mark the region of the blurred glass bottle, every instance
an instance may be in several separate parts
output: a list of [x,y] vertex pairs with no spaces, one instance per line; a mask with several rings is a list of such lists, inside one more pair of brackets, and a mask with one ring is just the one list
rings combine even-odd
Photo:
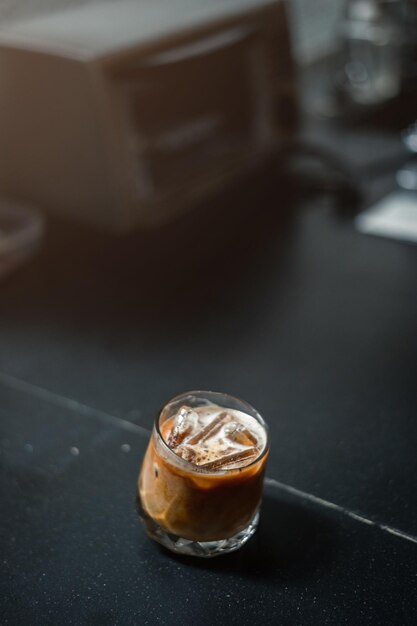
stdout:
[[401,87],[401,43],[402,37],[401,30],[385,9],[387,2],[375,0],[348,0],[340,27],[341,62],[336,77],[336,83],[338,88],[348,100],[361,105],[378,105],[398,95]]

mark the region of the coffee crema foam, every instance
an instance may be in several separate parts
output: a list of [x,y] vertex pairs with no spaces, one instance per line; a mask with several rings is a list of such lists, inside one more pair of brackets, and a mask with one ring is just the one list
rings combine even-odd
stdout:
[[166,421],[162,428],[162,433],[165,441],[172,451],[185,460],[207,470],[219,470],[236,469],[246,466],[258,458],[265,448],[266,444],[266,433],[264,427],[253,417],[241,411],[221,407],[215,404],[209,404],[192,408],[185,405]]

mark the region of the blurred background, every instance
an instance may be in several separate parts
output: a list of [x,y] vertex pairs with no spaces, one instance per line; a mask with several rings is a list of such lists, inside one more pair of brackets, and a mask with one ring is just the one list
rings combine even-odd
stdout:
[[[283,176],[287,190],[336,191],[345,199],[366,192],[359,183],[366,177],[369,184],[384,174],[394,174],[401,189],[413,190],[417,187],[414,154],[417,140],[415,127],[417,10],[414,0],[383,0],[255,2],[243,1],[196,3],[179,0],[177,4],[127,1],[117,9],[112,2],[81,1],[53,3],[38,0],[34,2],[3,2],[0,6],[3,81],[0,127],[2,133],[0,187],[3,198],[29,203],[50,214],[62,215],[120,232],[166,223],[196,207],[198,202],[246,175],[253,165],[279,153],[275,175]],[[368,134],[368,156],[353,135],[366,125],[381,132]],[[40,227],[32,224],[34,239]],[[392,127],[388,145],[382,144]]]
[[[294,33],[294,45],[298,59],[307,61],[327,53],[335,46],[337,40],[335,32],[335,27],[343,9],[344,0],[318,0],[313,3],[306,0],[290,0],[289,4],[291,27]],[[97,0],[60,0],[56,2],[51,2],[47,0],[23,0],[19,2],[12,0],[2,0],[0,7],[0,17],[1,21],[31,16],[67,7],[73,7],[90,3],[97,2]]]

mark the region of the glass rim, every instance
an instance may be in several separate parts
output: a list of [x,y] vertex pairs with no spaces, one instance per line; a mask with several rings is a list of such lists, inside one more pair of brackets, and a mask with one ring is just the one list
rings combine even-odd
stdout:
[[[154,422],[154,430],[164,450],[168,454],[168,458],[173,458],[173,463],[183,467],[188,471],[198,474],[211,475],[227,475],[240,472],[254,466],[262,459],[266,456],[270,448],[270,438],[268,425],[260,414],[254,407],[244,400],[225,392],[220,392],[205,390],[191,390],[176,395],[165,402],[157,413]],[[203,397],[205,393],[216,396],[221,396],[230,398],[247,407],[250,411],[249,415],[255,418],[262,426],[265,432],[266,438],[264,447],[259,455],[251,462],[239,468],[224,469],[216,471],[216,470],[205,469],[179,456],[170,448],[162,435],[159,422],[162,413],[167,406],[172,403],[179,400],[183,397],[195,395]]]

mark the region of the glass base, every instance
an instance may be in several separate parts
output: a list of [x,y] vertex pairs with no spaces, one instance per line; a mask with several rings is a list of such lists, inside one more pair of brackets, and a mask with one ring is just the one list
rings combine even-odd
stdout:
[[147,534],[153,539],[171,551],[180,554],[205,558],[209,558],[226,554],[237,550],[245,544],[255,532],[259,521],[259,512],[257,512],[248,525],[248,526],[233,536],[222,540],[199,542],[183,538],[168,532],[160,526],[145,513],[142,508],[140,511],[140,517],[145,527]]

